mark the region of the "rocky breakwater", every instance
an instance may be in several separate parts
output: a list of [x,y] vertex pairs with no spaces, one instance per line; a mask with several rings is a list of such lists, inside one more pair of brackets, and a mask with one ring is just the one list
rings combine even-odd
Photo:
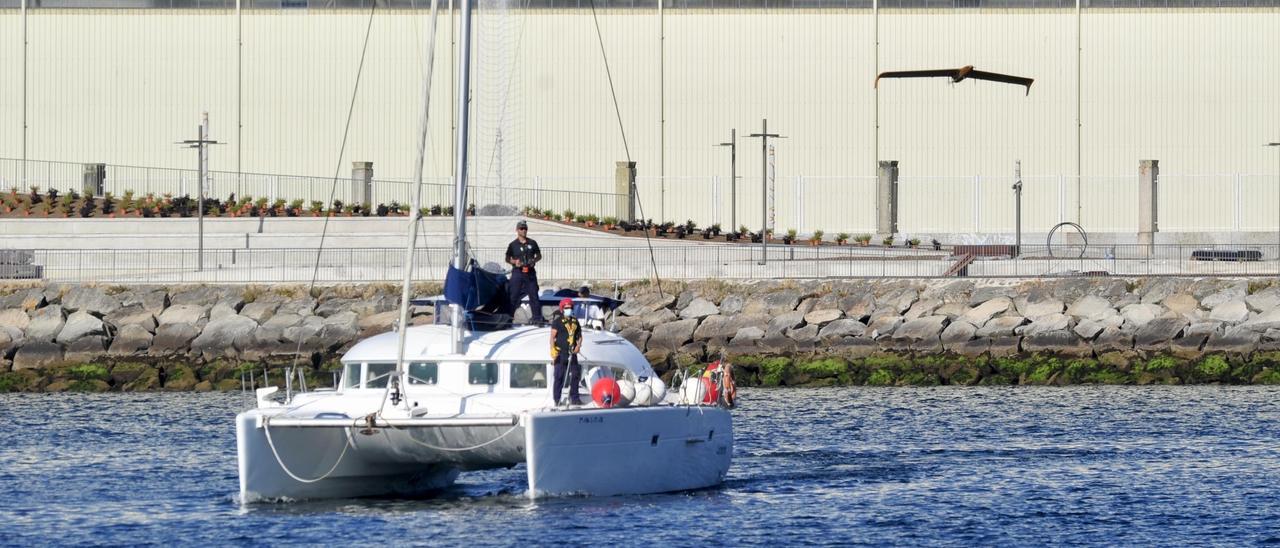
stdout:
[[1271,280],[1150,278],[1139,279],[1079,278],[1041,281],[984,280],[862,281],[702,282],[656,289],[642,286],[630,289],[618,323],[622,335],[635,343],[660,370],[694,365],[725,354],[740,366],[740,383],[770,385],[891,384],[1280,383],[1280,290]]
[[[254,287],[250,286],[133,287],[52,285],[4,288],[0,295],[0,391],[123,390],[185,390],[240,389],[242,373],[298,363],[320,385],[329,386],[335,357],[360,338],[388,330],[398,318],[399,289],[390,285],[363,285],[322,288],[311,292],[299,286]],[[428,310],[417,310],[412,323],[430,322]],[[424,294],[439,293],[437,286],[419,288]]]
[[[645,282],[628,285],[613,326],[642,350],[657,370],[667,375],[726,355],[734,359],[742,385],[833,385],[1148,383],[1280,383],[1280,289],[1272,280],[1147,278],[1143,279],[1081,278],[1057,280],[880,280],[663,283],[662,292]],[[141,287],[53,285],[0,287],[0,391],[239,389],[243,373],[301,365],[312,386],[329,386],[339,355],[359,339],[390,329],[397,317],[399,290],[388,283],[307,289],[299,286],[227,286]],[[430,310],[415,310],[412,324],[431,322]],[[438,294],[439,285],[422,285],[414,294]],[[578,287],[576,282],[546,286]]]

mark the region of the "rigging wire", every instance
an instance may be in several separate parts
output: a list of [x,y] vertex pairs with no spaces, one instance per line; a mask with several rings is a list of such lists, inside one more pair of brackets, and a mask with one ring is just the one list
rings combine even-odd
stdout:
[[[512,59],[512,66],[517,64],[522,46],[529,10],[529,6],[530,0],[524,0],[521,7],[523,14],[521,18],[520,29],[517,39],[516,47]],[[509,70],[507,75],[506,88],[503,94],[502,103],[498,118],[499,133],[503,122],[506,118],[506,111],[509,104],[510,90],[514,79],[511,75],[512,70]],[[494,135],[494,145],[491,149],[491,153],[485,176],[486,178],[491,176],[498,147],[498,134]]]
[[[590,0],[591,12],[609,85],[613,104],[628,164],[633,163],[622,118],[616,92],[596,11],[595,0]],[[644,225],[643,229],[646,243],[649,252],[651,265],[654,273],[654,281],[660,295],[663,295],[660,279],[652,244],[648,232],[648,227]],[[629,181],[630,189],[634,194],[641,219],[645,219],[644,209],[638,188],[633,178]]]
[[[353,115],[369,43],[374,15],[378,6],[376,2],[371,5],[363,44],[354,84],[348,113],[340,146],[337,164],[335,170],[328,203],[332,205],[339,179],[350,131],[351,122]],[[331,207],[329,213],[325,216],[319,241],[312,275],[308,288],[308,297],[313,293],[316,285],[328,225],[334,214]],[[295,349],[294,361],[291,367],[296,369],[298,362],[303,342],[306,338],[304,332],[298,339]]]

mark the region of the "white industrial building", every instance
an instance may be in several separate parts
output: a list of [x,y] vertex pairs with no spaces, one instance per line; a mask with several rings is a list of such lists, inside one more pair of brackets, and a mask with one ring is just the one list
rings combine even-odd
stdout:
[[[1280,140],[1280,0],[1173,1],[897,0],[677,1],[661,9],[653,3],[600,1],[595,12],[621,115],[616,115],[592,8],[582,0],[481,0],[476,25],[471,173],[490,187],[613,193],[615,161],[636,161],[646,217],[760,225],[762,163],[761,141],[744,135],[761,131],[762,118],[786,139],[773,140],[777,229],[874,231],[877,160],[900,162],[900,224],[904,232],[1002,233],[1013,231],[1012,184],[1015,161],[1022,161],[1026,229],[1043,231],[1061,221],[1079,221],[1089,231],[1133,232],[1137,222],[1138,161],[1160,161],[1160,231],[1275,231],[1280,214],[1280,148],[1263,146]],[[374,162],[375,179],[404,180],[411,176],[431,20],[426,0],[285,0],[18,0],[0,2],[0,187],[75,179],[79,164],[193,168],[196,155],[173,142],[194,138],[202,111],[211,119],[214,171],[315,176],[349,178],[353,161]],[[450,5],[442,0],[426,174],[439,182],[451,173],[452,39]],[[966,66],[1036,78],[1028,93],[1016,85],[940,79],[886,80],[873,87],[877,72]],[[729,212],[729,150],[720,146],[737,129],[738,210]],[[355,83],[367,31],[368,44],[358,90]],[[353,118],[340,156],[349,109]]]

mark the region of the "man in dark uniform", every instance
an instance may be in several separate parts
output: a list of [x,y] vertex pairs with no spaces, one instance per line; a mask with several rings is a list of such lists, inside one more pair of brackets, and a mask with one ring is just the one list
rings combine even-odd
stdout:
[[513,267],[509,287],[509,295],[512,306],[518,308],[521,297],[528,296],[531,310],[531,323],[539,324],[544,321],[538,295],[538,285],[536,273],[534,266],[542,257],[540,249],[536,241],[527,237],[527,223],[520,220],[517,224],[517,238],[509,244],[506,253],[506,261]]
[[579,404],[579,388],[581,373],[577,356],[581,348],[582,336],[580,325],[575,317],[569,313],[574,301],[570,299],[566,298],[561,301],[552,321],[550,330],[551,354],[554,364],[554,373],[553,392],[554,402],[559,405],[567,373],[569,388],[569,403],[575,405]]

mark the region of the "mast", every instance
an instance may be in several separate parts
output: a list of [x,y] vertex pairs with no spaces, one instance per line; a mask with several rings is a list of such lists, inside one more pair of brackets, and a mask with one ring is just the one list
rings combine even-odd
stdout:
[[[470,54],[471,14],[471,0],[460,0],[460,46],[458,50],[457,95],[457,117],[458,123],[456,141],[457,155],[455,161],[456,169],[454,211],[455,225],[453,267],[463,271],[467,263],[465,245],[466,213],[467,195],[466,191],[468,162],[468,133]],[[462,354],[463,314],[462,306],[451,304],[452,344],[451,352],[455,354]]]
[[414,166],[414,185],[411,192],[411,208],[408,224],[408,243],[406,252],[399,321],[399,329],[396,368],[396,378],[400,378],[405,371],[404,360],[409,315],[410,291],[421,208],[421,187],[424,168],[425,152],[429,136],[429,123],[430,100],[433,78],[438,8],[439,0],[433,0],[432,4],[427,66],[422,95],[423,110],[420,119],[420,130],[417,149],[417,160]]

